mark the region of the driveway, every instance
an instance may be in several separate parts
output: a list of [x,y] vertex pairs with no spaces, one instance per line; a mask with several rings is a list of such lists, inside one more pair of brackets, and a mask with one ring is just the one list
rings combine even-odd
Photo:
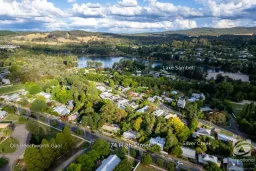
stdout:
[[[29,140],[29,132],[26,130],[25,125],[16,125],[14,130],[12,134],[12,137],[16,138],[19,142],[20,146],[22,144],[28,144]],[[5,168],[1,169],[1,171],[12,171],[16,160],[24,153],[25,149],[25,147],[22,147],[18,146],[16,151],[14,153],[6,154],[2,154],[0,155],[1,157],[3,156],[9,159],[9,163],[8,164]]]

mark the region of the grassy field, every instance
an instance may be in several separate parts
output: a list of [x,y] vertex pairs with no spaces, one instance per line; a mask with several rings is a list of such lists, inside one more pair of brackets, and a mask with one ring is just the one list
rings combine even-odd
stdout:
[[140,164],[136,170],[137,171],[159,171],[159,170],[149,166],[145,166],[141,164]]
[[232,109],[235,116],[238,116],[240,113],[244,105],[242,104],[232,103]]
[[6,121],[17,121],[19,118],[19,116],[15,114],[9,114],[3,119]]
[[0,153],[12,153],[16,151],[18,149],[15,147],[11,147],[10,144],[19,144],[19,141],[17,139],[10,137],[12,138],[9,138],[0,144]]
[[0,88],[0,95],[3,94],[5,94],[17,91],[25,88],[25,85],[23,84],[19,84],[17,85],[16,85],[5,87]]

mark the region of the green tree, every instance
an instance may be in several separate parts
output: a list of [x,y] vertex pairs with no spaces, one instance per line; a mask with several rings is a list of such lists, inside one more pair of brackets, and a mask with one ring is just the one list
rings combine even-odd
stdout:
[[43,139],[41,145],[40,152],[42,156],[45,167],[48,168],[53,161],[55,156],[54,157],[53,153],[54,155],[53,150],[56,150],[52,148],[49,142],[45,139]]
[[166,165],[167,170],[170,171],[175,171],[175,163],[173,162],[168,162]]
[[40,150],[34,147],[30,147],[32,148],[27,148],[25,151],[24,155],[24,159],[26,166],[27,171],[44,171],[45,168],[46,170],[46,166],[44,164],[43,158],[40,152]]
[[164,160],[160,158],[157,158],[155,162],[157,166],[162,167],[163,169],[164,165]]
[[126,159],[123,160],[115,167],[113,171],[131,171],[132,169],[132,164]]
[[39,99],[35,99],[32,103],[30,108],[32,111],[39,112],[45,112],[47,109],[48,108],[46,102],[43,100]]
[[171,150],[171,154],[177,157],[181,156],[182,152],[182,151],[179,145],[174,146]]
[[66,143],[67,141],[67,146],[70,148],[72,148],[73,144],[73,138],[71,134],[70,128],[67,126],[65,126],[62,132],[64,136]]
[[152,157],[149,155],[151,154],[145,153],[142,155],[141,163],[145,165],[150,165],[152,162]]
[[56,138],[56,144],[62,147],[61,148],[57,150],[60,150],[61,154],[63,154],[69,149],[68,144],[63,133],[62,132],[60,133],[61,132],[57,133]]
[[101,156],[107,156],[110,152],[110,145],[106,140],[102,139],[98,139],[93,143],[92,148],[94,150]]
[[159,145],[155,144],[153,145],[149,147],[148,146],[148,150],[154,153],[160,152],[161,151],[161,147]]
[[67,167],[66,171],[81,171],[81,164],[78,164],[72,163]]
[[218,165],[212,162],[208,162],[208,164],[204,166],[207,171],[224,171],[222,169],[217,166]]

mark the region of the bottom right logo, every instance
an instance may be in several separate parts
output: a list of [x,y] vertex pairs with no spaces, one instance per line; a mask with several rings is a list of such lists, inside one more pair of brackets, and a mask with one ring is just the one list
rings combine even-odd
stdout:
[[251,144],[251,140],[240,140],[238,141],[234,144],[233,153],[234,156],[251,156],[251,148],[252,150]]

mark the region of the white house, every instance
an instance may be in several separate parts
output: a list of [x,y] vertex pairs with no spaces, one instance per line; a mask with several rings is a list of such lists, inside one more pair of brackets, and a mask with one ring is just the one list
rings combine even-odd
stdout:
[[105,158],[99,168],[96,169],[96,171],[113,171],[116,166],[120,163],[121,159],[117,157],[119,156],[116,155],[110,155],[106,160]]
[[212,155],[204,154],[199,154],[198,157],[198,162],[202,164],[207,164],[208,162],[212,162],[218,165],[219,167],[220,165],[220,164],[217,157]]
[[181,147],[182,152],[182,156],[188,158],[196,160],[196,151],[192,149],[184,147]]
[[149,101],[153,103],[153,101],[154,103],[157,98],[160,102],[162,99],[160,96],[155,96],[153,97],[149,97],[148,100]]
[[183,98],[179,98],[179,100],[177,102],[177,107],[181,108],[185,108],[186,102],[187,101]]
[[137,110],[136,112],[142,113],[146,112],[149,108],[148,104],[147,106],[145,106],[142,108]]
[[103,86],[96,86],[96,88],[102,92],[105,92],[106,90],[107,89]]
[[68,115],[70,112],[70,110],[63,106],[56,106],[58,107],[54,107],[53,110],[58,113],[58,114],[63,116],[64,115]]
[[150,144],[153,145],[155,144],[160,146],[161,150],[163,150],[165,142],[165,138],[157,137],[153,138],[150,139]]
[[243,162],[241,160],[229,158],[225,158],[223,161],[224,164],[227,164],[226,170],[229,171],[244,171]]
[[116,133],[120,130],[119,126],[115,124],[110,125],[104,124],[102,127],[103,130]]
[[177,95],[179,93],[176,91],[171,91],[172,96],[173,95]]
[[122,136],[126,139],[136,139],[136,138],[138,134],[137,132],[133,131],[127,131],[125,132],[124,132]]
[[162,116],[165,112],[161,109],[157,109],[159,110],[154,111],[152,114],[156,116]]
[[218,133],[218,140],[224,141],[225,142],[229,142],[229,141],[233,143],[233,144],[237,142],[237,139],[226,135],[224,134]]
[[212,112],[213,111],[210,107],[206,106],[202,107],[200,109],[201,112]]
[[199,136],[207,136],[213,138],[215,137],[212,137],[212,130],[210,129],[201,128],[199,129],[191,135],[195,138]]

